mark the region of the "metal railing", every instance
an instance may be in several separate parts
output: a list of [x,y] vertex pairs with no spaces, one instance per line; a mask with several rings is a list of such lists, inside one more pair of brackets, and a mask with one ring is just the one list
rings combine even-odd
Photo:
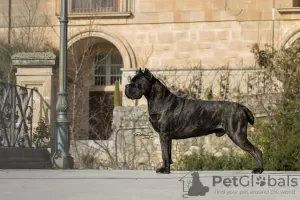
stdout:
[[23,87],[0,82],[0,147],[32,147],[32,129],[33,107],[33,89],[30,89]]
[[94,13],[113,12],[130,12],[131,4],[131,0],[69,0],[70,2],[70,12],[73,13]]

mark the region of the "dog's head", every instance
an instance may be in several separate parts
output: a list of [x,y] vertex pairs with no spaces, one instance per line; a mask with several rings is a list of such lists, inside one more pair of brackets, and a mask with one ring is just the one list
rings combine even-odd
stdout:
[[125,86],[125,94],[127,98],[132,99],[140,99],[143,95],[147,96],[149,94],[152,87],[153,82],[154,78],[153,74],[146,68],[145,67],[144,73],[141,69],[137,70],[136,74],[130,81],[130,83]]

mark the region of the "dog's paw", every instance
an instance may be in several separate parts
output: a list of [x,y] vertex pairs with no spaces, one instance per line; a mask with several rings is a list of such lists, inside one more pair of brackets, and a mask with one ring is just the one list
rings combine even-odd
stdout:
[[262,177],[260,176],[255,179],[257,179],[256,184],[262,186],[266,185],[266,181],[265,177]]
[[260,174],[265,170],[262,168],[255,168],[254,170],[253,168],[252,174]]
[[170,169],[168,168],[158,168],[157,170],[156,168],[156,173],[169,174],[170,174]]

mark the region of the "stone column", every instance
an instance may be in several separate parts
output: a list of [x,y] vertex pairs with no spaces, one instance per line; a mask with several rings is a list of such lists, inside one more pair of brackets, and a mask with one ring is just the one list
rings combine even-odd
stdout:
[[38,52],[36,53],[31,52],[27,53],[17,53],[12,56],[12,62],[13,66],[17,68],[16,79],[16,84],[28,88],[36,88],[37,92],[34,93],[33,124],[33,133],[40,118],[45,118],[46,125],[50,125],[51,141],[51,154],[54,150],[54,122],[56,113],[55,104],[56,106],[57,83],[58,83],[57,62],[56,57],[53,53],[47,52]]

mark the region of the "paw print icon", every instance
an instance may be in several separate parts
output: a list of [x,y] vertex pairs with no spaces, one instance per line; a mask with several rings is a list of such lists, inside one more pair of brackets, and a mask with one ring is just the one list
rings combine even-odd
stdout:
[[256,178],[256,184],[260,186],[262,186],[266,185],[266,178],[261,176],[260,176]]

